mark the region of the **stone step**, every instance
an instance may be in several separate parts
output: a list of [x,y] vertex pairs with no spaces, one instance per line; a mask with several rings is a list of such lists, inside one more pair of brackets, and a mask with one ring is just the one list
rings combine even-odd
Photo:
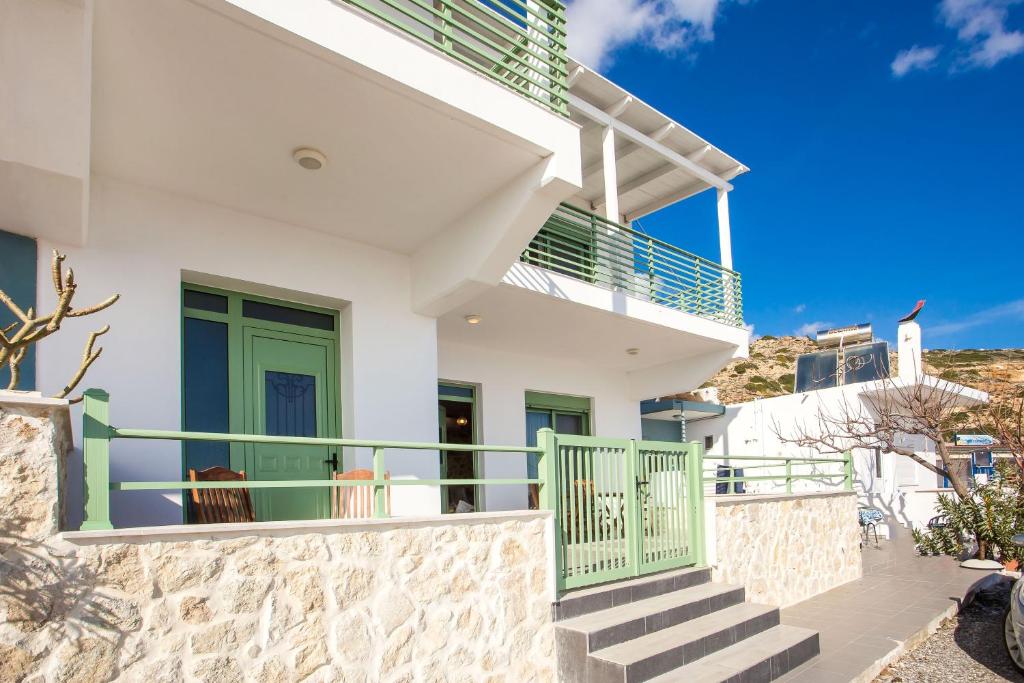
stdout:
[[579,616],[705,583],[710,582],[710,569],[706,567],[693,567],[677,570],[673,570],[622,581],[570,591],[563,595],[554,606],[554,619],[558,621]]
[[817,655],[819,651],[818,633],[812,630],[791,626],[779,625],[695,661],[648,680],[652,683],[722,683],[726,681],[739,681],[757,683],[773,681]]
[[705,583],[568,619],[556,623],[556,642],[560,653],[574,653],[581,665],[587,654],[679,624],[743,602],[745,594],[744,587],[725,584]]
[[779,610],[773,607],[749,603],[740,603],[653,633],[591,653],[587,663],[587,680],[596,683],[632,683],[646,680],[685,665],[779,625]]

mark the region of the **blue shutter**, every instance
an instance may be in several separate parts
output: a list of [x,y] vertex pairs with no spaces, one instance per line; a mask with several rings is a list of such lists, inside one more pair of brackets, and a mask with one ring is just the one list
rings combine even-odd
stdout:
[[[24,310],[36,306],[37,287],[36,282],[37,256],[37,245],[34,239],[0,231],[0,289],[6,293]],[[18,389],[27,390],[34,390],[36,386],[35,359],[35,350],[31,347],[21,365],[21,375]],[[15,321],[16,317],[4,306],[0,305],[0,327],[4,327]],[[6,389],[10,378],[9,370],[6,366],[0,369],[0,389]]]

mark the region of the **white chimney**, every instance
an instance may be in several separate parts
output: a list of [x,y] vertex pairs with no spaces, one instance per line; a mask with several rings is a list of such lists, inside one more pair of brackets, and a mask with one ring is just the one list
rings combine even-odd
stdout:
[[898,330],[898,377],[910,381],[916,381],[923,375],[922,364],[922,352],[921,329],[918,323],[914,321],[900,322]]

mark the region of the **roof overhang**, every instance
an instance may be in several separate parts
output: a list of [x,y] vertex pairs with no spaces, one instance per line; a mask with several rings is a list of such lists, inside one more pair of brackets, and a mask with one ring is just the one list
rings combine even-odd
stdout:
[[604,205],[602,134],[605,129],[612,128],[616,133],[616,164],[619,189],[619,208],[623,220],[631,221],[711,188],[731,191],[733,178],[749,171],[748,167],[680,124],[594,71],[570,59],[570,112],[572,119],[582,126],[581,138],[583,149],[583,190],[573,203],[596,211]]
[[913,390],[919,386],[924,393],[924,397],[934,394],[946,394],[955,395],[957,405],[964,407],[973,407],[989,403],[989,394],[985,392],[929,375],[924,375],[912,380],[898,377],[864,383],[857,393],[863,396],[872,397],[882,395],[888,391]]
[[674,421],[682,418],[689,422],[716,417],[725,414],[725,406],[713,403],[689,401],[677,399],[659,399],[641,401],[641,414],[643,418]]

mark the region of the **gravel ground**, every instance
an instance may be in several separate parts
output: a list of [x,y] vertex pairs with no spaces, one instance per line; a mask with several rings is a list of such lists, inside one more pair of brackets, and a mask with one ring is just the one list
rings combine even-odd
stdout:
[[946,623],[926,641],[894,662],[875,679],[875,683],[987,683],[995,681],[1024,682],[1024,677],[1015,669],[1007,655],[1003,644],[1002,619],[1009,597],[1009,585],[1005,585],[980,593],[973,602],[955,618]]

